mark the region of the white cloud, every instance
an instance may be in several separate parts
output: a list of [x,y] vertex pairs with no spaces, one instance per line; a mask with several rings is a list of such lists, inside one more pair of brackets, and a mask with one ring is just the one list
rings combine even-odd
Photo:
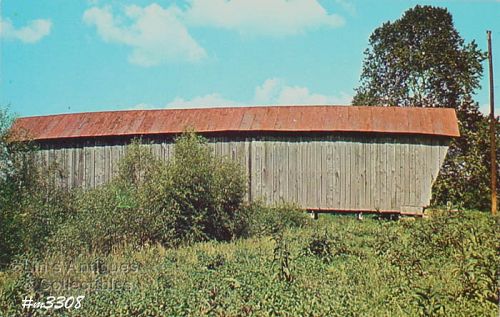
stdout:
[[26,26],[18,28],[15,27],[9,19],[2,19],[0,16],[0,37],[2,38],[19,40],[25,43],[34,43],[39,41],[46,36],[50,34],[52,23],[49,19],[38,19],[30,21]]
[[213,93],[202,96],[195,97],[187,100],[183,98],[178,97],[173,100],[167,104],[167,108],[191,108],[212,107],[235,106],[240,106],[246,104],[244,103],[230,100],[223,97],[217,93]]
[[259,104],[269,103],[270,100],[278,100],[279,94],[282,89],[283,84],[282,81],[276,78],[272,78],[267,80],[260,86],[256,87],[255,92],[255,102]]
[[351,95],[341,91],[340,94],[335,96],[333,95],[327,95],[311,92],[307,87],[295,86],[289,86],[282,80],[275,78],[268,79],[260,86],[255,89],[255,102],[261,104],[290,105],[314,105],[337,104],[350,104],[352,97]]
[[356,8],[352,2],[347,0],[335,0],[335,2],[345,10],[352,15],[355,15],[357,11]]
[[180,20],[181,11],[175,5],[165,9],[154,3],[144,8],[135,5],[125,6],[125,16],[113,16],[110,7],[99,8],[95,7],[86,10],[83,16],[84,23],[96,26],[99,36],[105,41],[123,44],[131,47],[132,51],[129,56],[129,62],[143,66],[150,66],[157,65],[174,60],[181,61],[196,62],[206,57],[206,52],[191,36]]
[[[181,61],[196,62],[204,59],[207,55],[205,51],[189,33],[188,27],[203,26],[233,30],[243,34],[281,36],[292,35],[305,32],[307,30],[322,27],[338,27],[344,25],[344,19],[336,14],[328,13],[322,5],[316,0],[186,0],[182,9],[173,3],[167,9],[155,3],[142,7],[133,4],[124,6],[123,14],[114,14],[110,6],[99,7],[93,6],[84,12],[83,19],[86,24],[96,27],[98,34],[104,41],[121,44],[131,47],[132,51],[129,56],[129,61],[142,66],[152,66],[171,61]],[[86,0],[96,4],[98,0]]]
[[153,105],[145,103],[139,103],[127,109],[132,110],[146,110],[155,109],[155,107]]
[[280,36],[285,35],[291,35],[304,32],[306,30],[321,27],[341,27],[344,23],[344,19],[340,16],[336,14],[329,14],[321,5],[317,0],[196,0],[191,0],[189,9],[185,13],[187,21],[192,25],[209,26],[238,31],[243,34],[274,35]]
[[236,101],[226,98],[218,93],[214,93],[196,97],[189,99],[178,97],[173,100],[166,105],[169,108],[195,108],[212,107],[233,106],[256,105],[326,105],[330,104],[345,105],[350,104],[352,99],[351,95],[341,91],[339,95],[327,95],[311,92],[307,87],[295,86],[289,86],[282,80],[275,78],[271,78],[264,81],[262,85],[256,87],[253,99],[249,101]]

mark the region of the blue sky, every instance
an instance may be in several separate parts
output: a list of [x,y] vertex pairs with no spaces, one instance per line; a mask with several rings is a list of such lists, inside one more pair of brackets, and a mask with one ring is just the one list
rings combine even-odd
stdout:
[[[500,1],[409,1],[293,0],[241,0],[131,1],[99,0],[0,0],[0,105],[8,105],[12,111],[23,116],[90,111],[231,105],[288,104],[349,104],[358,84],[364,51],[372,31],[386,21],[392,21],[417,4],[429,4],[448,8],[453,15],[456,28],[467,42],[475,39],[481,49],[486,50],[486,29],[493,30],[496,106],[498,114],[500,98]],[[481,90],[477,92],[476,99],[485,110],[488,104],[488,77],[484,76]]]

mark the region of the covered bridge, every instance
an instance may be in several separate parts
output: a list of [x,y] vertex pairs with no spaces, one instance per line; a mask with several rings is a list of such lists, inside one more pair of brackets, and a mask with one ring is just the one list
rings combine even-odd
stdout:
[[248,200],[261,199],[268,203],[284,201],[294,202],[305,208],[316,211],[359,212],[418,213],[430,204],[432,186],[446,155],[451,138],[459,136],[456,114],[453,109],[439,108],[360,107],[352,106],[270,106],[171,110],[145,110],[81,113],[20,118],[15,121],[13,128],[19,141],[33,140],[41,146],[38,152],[41,165],[56,161],[65,172],[64,184],[69,187],[94,187],[107,182],[115,175],[118,162],[123,155],[127,144],[135,137],[141,137],[151,143],[149,147],[154,154],[167,161],[172,155],[174,137],[187,129],[193,129],[207,138],[210,146],[216,154],[238,160],[248,175]]

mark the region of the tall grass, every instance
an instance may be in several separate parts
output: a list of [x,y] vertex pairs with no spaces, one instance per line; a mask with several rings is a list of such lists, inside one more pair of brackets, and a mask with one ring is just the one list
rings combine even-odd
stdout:
[[[14,268],[4,273],[0,292],[1,312],[6,315],[20,313],[18,296],[32,292],[42,298],[45,294],[72,295],[86,294],[82,309],[63,313],[72,316],[194,316],[207,315],[230,316],[296,316],[300,315],[327,316],[375,315],[388,316],[496,316],[498,299],[498,235],[495,231],[497,220],[479,212],[467,212],[459,214],[443,214],[434,218],[411,221],[385,221],[323,216],[317,221],[300,228],[283,229],[279,242],[272,234],[225,242],[207,241],[177,248],[167,248],[161,245],[153,245],[137,248],[126,245],[114,249],[107,255],[86,253],[70,259],[61,255],[48,256],[36,263],[37,270],[26,271]],[[330,247],[317,253],[318,239]],[[45,285],[54,285],[59,288],[46,288]],[[66,268],[55,272],[54,267]],[[67,287],[72,280],[75,287]]]

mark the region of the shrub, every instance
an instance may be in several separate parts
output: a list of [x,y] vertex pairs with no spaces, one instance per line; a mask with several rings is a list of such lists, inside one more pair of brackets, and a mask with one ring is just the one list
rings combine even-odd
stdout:
[[247,206],[244,215],[245,219],[240,222],[242,225],[245,236],[268,235],[274,234],[288,228],[301,228],[308,224],[310,220],[304,210],[294,204],[286,203],[277,204],[273,206],[266,206],[261,202],[257,201],[252,203]]
[[[415,281],[428,275],[430,266],[438,267],[452,265],[450,271],[454,281],[459,283],[453,288],[452,297],[458,300],[473,302],[478,305],[489,305],[498,303],[498,277],[500,256],[496,250],[498,250],[498,235],[495,230],[498,225],[498,218],[491,217],[480,212],[465,212],[455,213],[443,211],[434,213],[431,219],[412,222],[405,222],[399,227],[382,227],[377,238],[379,246],[377,252],[381,256],[397,269],[412,287],[423,287],[426,292],[420,292],[419,296],[425,298],[435,291],[426,285],[416,285]],[[408,231],[412,234],[404,236],[404,231]]]
[[242,169],[237,163],[224,158],[216,158],[209,149],[205,139],[191,132],[184,134],[176,140],[173,159],[168,163],[167,184],[165,189],[164,204],[167,208],[169,213],[168,220],[168,225],[171,231],[171,237],[176,244],[181,242],[198,241],[211,239],[224,240],[229,240],[237,234],[237,224],[243,204],[246,187],[245,177]]
[[54,249],[68,254],[73,252],[78,253],[83,249],[105,253],[109,253],[115,245],[127,244],[136,247],[149,243],[161,243],[166,239],[165,218],[168,212],[162,212],[162,196],[165,185],[165,177],[166,165],[154,157],[138,140],[134,140],[127,148],[125,156],[119,164],[118,176],[109,183],[90,190],[80,190],[76,193],[74,201],[76,211],[70,215],[68,221],[60,227],[58,233],[51,241]]
[[326,231],[322,236],[318,234],[314,234],[303,251],[305,255],[310,255],[318,257],[322,259],[327,262],[330,262],[333,257],[333,247],[332,243],[329,238]]
[[318,257],[327,263],[331,262],[335,256],[344,255],[350,253],[348,248],[340,236],[328,234],[327,230],[321,235],[316,232],[312,235],[309,241],[305,247],[302,252],[305,255]]
[[[29,253],[33,255],[38,255],[46,249],[48,239],[55,233],[55,229],[64,221],[72,206],[72,194],[64,188],[58,186],[58,182],[63,175],[56,164],[52,164],[47,170],[43,170],[36,164],[34,152],[37,146],[29,142],[25,143],[13,142],[10,128],[13,119],[6,110],[0,109],[0,255],[0,266],[5,266],[17,255],[24,253]],[[46,175],[55,175],[50,178]]]
[[66,252],[70,250],[78,253],[82,249],[105,253],[109,253],[115,245],[126,244],[137,247],[150,243],[160,243],[167,246],[176,246],[180,244],[212,239],[221,240],[229,240],[238,235],[245,192],[245,178],[240,166],[231,161],[215,157],[209,150],[205,139],[192,133],[186,133],[176,140],[173,159],[165,163],[156,158],[137,140],[128,146],[125,156],[119,164],[118,176],[110,183],[91,190],[79,191],[75,200],[76,211],[59,231],[52,241],[56,250]]
[[14,242],[19,240],[19,231],[18,231],[20,219],[14,211],[13,204],[13,200],[15,192],[15,182],[11,179],[12,171],[11,154],[9,151],[7,139],[8,137],[8,130],[12,122],[12,119],[6,110],[0,108],[0,225],[0,265],[4,265],[5,263],[9,262],[12,255],[18,252],[19,246]]
[[39,167],[32,167],[32,184],[24,191],[18,193],[18,209],[13,212],[19,213],[22,227],[21,231],[22,237],[23,252],[28,252],[35,255],[42,253],[47,250],[48,242],[56,233],[57,230],[73,212],[74,206],[74,196],[72,192],[60,186],[58,178],[48,177],[45,175],[62,175],[57,172],[58,166],[54,165],[49,168],[48,173],[44,174]]
[[220,253],[211,254],[207,254],[207,253],[202,251],[198,251],[197,254],[197,258],[199,263],[201,263],[203,267],[209,270],[215,270],[220,267],[224,265],[227,261],[224,255]]

